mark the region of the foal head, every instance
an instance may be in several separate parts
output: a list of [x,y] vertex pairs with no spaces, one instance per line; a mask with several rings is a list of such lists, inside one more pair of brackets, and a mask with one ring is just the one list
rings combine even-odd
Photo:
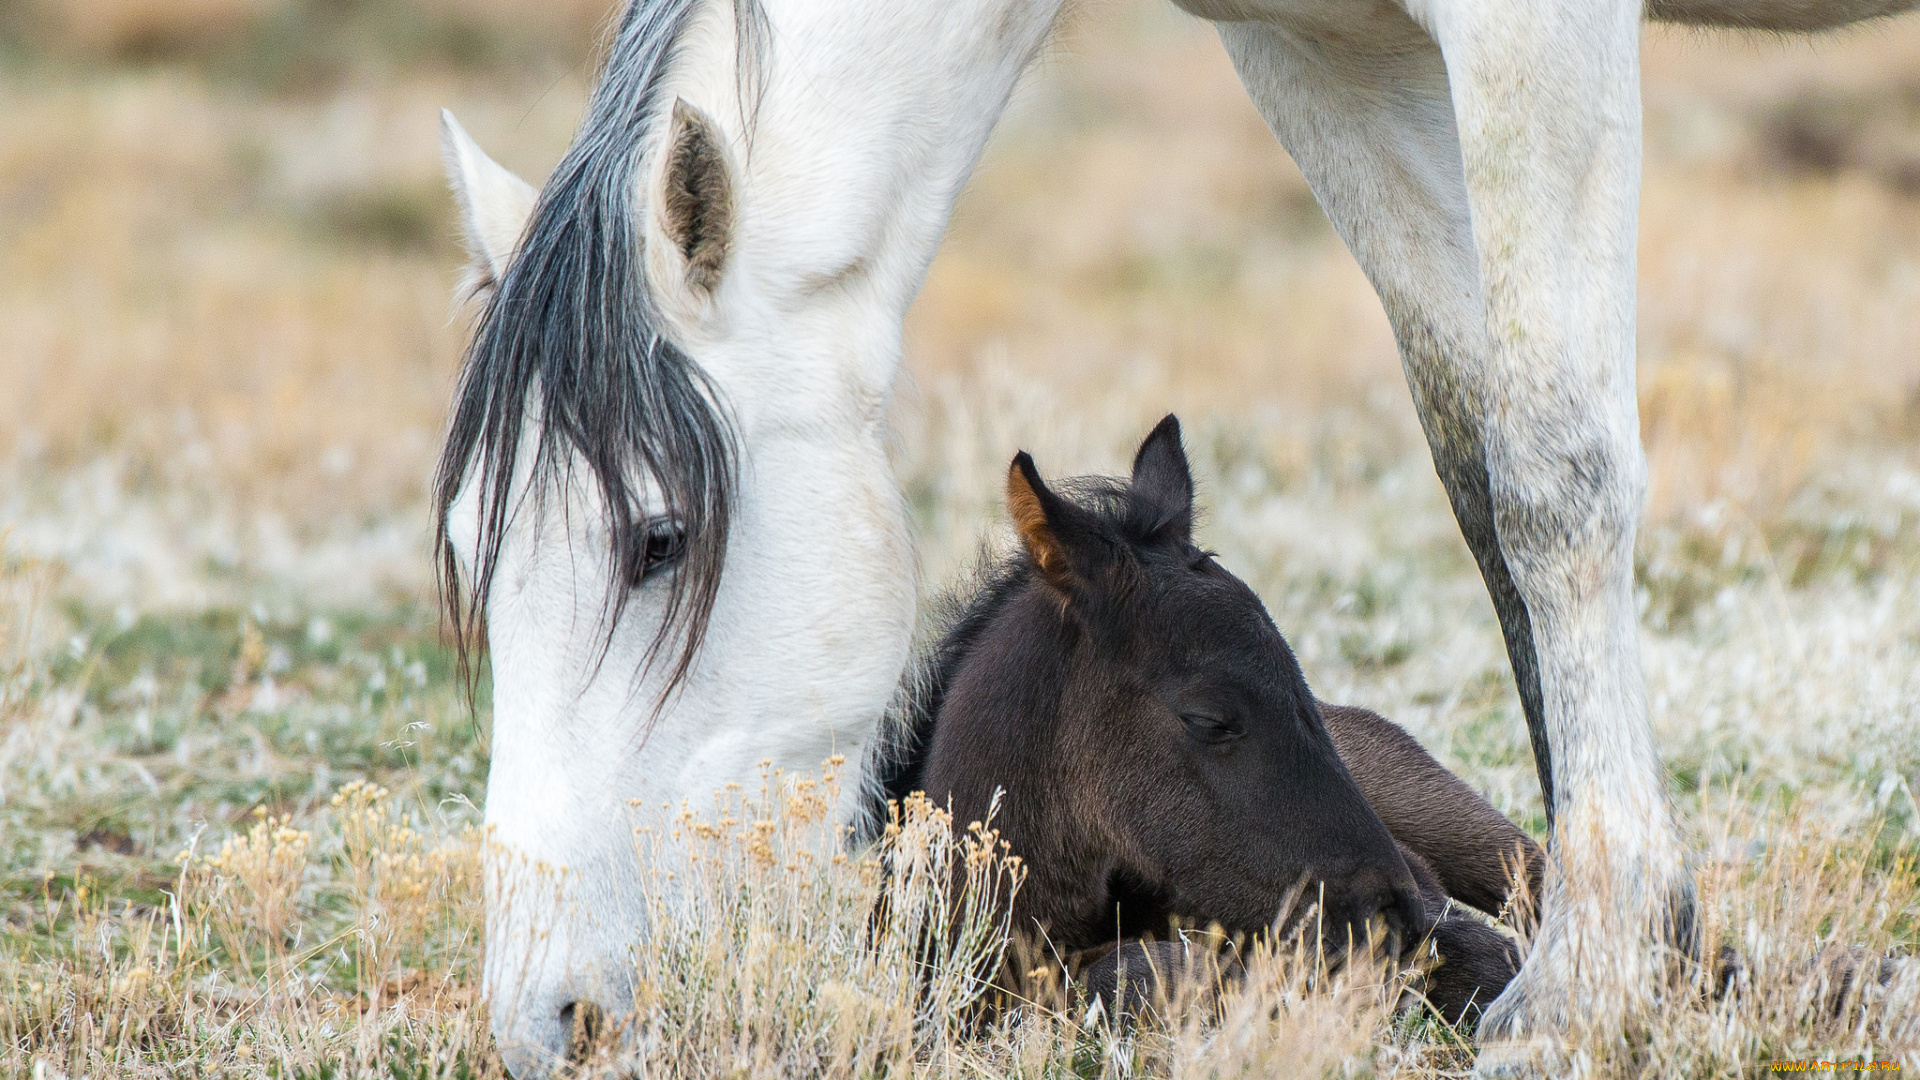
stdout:
[[1176,420],[1169,415],[1140,446],[1129,482],[1080,480],[1054,491],[1024,452],[1008,475],[1008,505],[1023,546],[961,615],[938,648],[914,715],[897,735],[909,745],[880,777],[890,796],[922,788],[937,801],[950,798],[958,822],[984,816],[996,790],[1004,791],[997,824],[1030,869],[1014,913],[1020,926],[1041,926],[1062,951],[1165,930],[1172,920],[1252,934],[1317,907],[1330,946],[1363,939],[1380,918],[1389,937],[1404,939],[1420,930],[1419,899],[1409,869],[1335,751],[1295,658],[1253,592],[1192,542],[1193,487]]

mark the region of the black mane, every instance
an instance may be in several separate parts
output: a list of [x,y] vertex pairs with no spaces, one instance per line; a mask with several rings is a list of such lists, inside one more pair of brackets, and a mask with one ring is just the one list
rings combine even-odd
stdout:
[[[989,626],[1035,580],[1038,570],[1029,554],[1017,544],[1002,555],[984,555],[978,568],[936,602],[930,621],[936,626],[932,643],[910,664],[889,714],[881,725],[870,759],[861,821],[864,829],[875,829],[888,819],[888,803],[900,801],[918,790],[934,724],[954,675],[965,664]],[[1164,510],[1135,494],[1124,480],[1102,477],[1081,477],[1060,482],[1055,488],[1092,516],[1102,534],[1114,547],[1149,544],[1164,522]]]
[[[672,576],[665,618],[648,655],[650,665],[672,638],[679,646],[661,702],[684,680],[703,639],[722,571],[737,477],[738,439],[725,404],[703,370],[663,334],[648,290],[640,239],[644,215],[635,198],[650,127],[662,111],[662,78],[698,0],[635,0],[625,10],[581,131],[541,193],[516,256],[487,302],[465,360],[450,429],[435,478],[437,560],[442,598],[458,637],[462,666],[470,671],[469,650],[483,641],[483,621],[504,535],[522,500],[532,497],[535,513],[557,482],[564,483],[575,456],[588,467],[602,499],[612,554],[603,629],[609,637],[646,562],[649,521],[638,510],[649,477],[665,502],[656,512],[677,520],[686,536],[683,560]],[[481,508],[477,561],[464,584],[447,531],[447,512],[470,477],[480,484]],[[765,35],[758,33],[758,4],[740,0],[742,94],[750,96]],[[512,491],[525,423],[539,425],[531,485],[516,501]]]

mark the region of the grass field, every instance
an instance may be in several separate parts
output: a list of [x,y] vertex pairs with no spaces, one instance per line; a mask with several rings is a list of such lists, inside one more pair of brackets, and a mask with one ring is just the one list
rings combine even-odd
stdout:
[[[585,95],[604,0],[527,7],[502,0],[26,0],[0,9],[0,865],[0,1075],[481,1076],[497,1071],[477,997],[476,826],[487,767],[487,687],[470,714],[432,608],[424,494],[466,324],[450,302],[461,259],[437,161],[436,109],[448,104],[501,161],[537,179],[562,152]],[[1828,1013],[1808,958],[1920,948],[1920,17],[1810,42],[1654,31],[1646,51],[1648,157],[1641,249],[1641,407],[1653,484],[1638,559],[1654,727],[1696,858],[1708,933],[1749,957],[1751,986],[1723,1003],[1690,996],[1576,1059],[1590,1075],[1748,1077],[1781,1059],[1920,1061],[1920,974]],[[909,326],[895,462],[912,502],[926,588],[939,588],[999,529],[998,482],[1014,449],[1032,449],[1047,474],[1115,470],[1159,415],[1181,413],[1203,483],[1204,539],[1263,595],[1320,696],[1386,712],[1537,835],[1545,823],[1493,614],[1431,474],[1378,303],[1249,105],[1207,28],[1146,0],[1086,4],[1024,86],[969,191]],[[1126,1039],[1040,1012],[962,1039],[856,945],[874,880],[871,862],[759,863],[747,836],[715,834],[711,914],[645,957],[655,1076],[1453,1076],[1472,1060],[1453,1033],[1393,1016],[1379,980],[1269,957],[1219,1015]],[[773,800],[756,811],[799,851],[819,814]]]

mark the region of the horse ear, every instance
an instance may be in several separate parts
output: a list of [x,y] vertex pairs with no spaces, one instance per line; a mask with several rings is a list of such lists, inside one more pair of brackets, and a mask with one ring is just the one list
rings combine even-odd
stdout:
[[686,282],[697,290],[709,293],[719,285],[730,250],[735,210],[731,171],[718,127],[705,113],[678,97],[672,107],[665,171],[665,188],[662,200],[662,226],[668,239],[684,260]]
[[1031,456],[1022,450],[1013,460],[1007,479],[1007,496],[1009,513],[1027,551],[1043,575],[1057,583],[1064,583],[1070,576],[1067,547],[1062,543],[1058,529],[1062,504],[1058,497],[1047,488],[1039,476]]
[[1183,542],[1191,539],[1193,520],[1194,488],[1189,462],[1182,444],[1179,420],[1169,413],[1145,439],[1137,451],[1132,468],[1131,487],[1135,495],[1158,510],[1160,516],[1149,531],[1154,534],[1172,534]]
[[465,241],[472,261],[469,292],[482,293],[500,280],[537,202],[538,194],[534,188],[486,155],[448,110],[441,111],[443,164],[460,209]]

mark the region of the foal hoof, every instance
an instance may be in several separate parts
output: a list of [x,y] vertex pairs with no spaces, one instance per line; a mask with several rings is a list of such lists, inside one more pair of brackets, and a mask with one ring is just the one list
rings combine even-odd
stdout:
[[1520,968],[1520,954],[1513,942],[1489,926],[1472,917],[1452,917],[1440,919],[1430,931],[1431,945],[1440,962],[1428,971],[1422,982],[1421,991],[1428,1005],[1450,1026],[1477,1025],[1484,1010],[1509,986]]
[[1490,1080],[1529,1080],[1566,1074],[1566,1047],[1555,1035],[1569,1029],[1569,1013],[1563,1009],[1565,989],[1523,968],[1494,1000],[1483,1007],[1474,1036],[1477,1047],[1473,1076]]
[[1810,977],[1820,993],[1823,1010],[1836,1020],[1865,996],[1888,990],[1901,970],[1901,961],[1891,954],[1879,955],[1861,947],[1856,946],[1830,950],[1810,963]]
[[1149,941],[1126,941],[1099,958],[1081,972],[1078,982],[1082,992],[1113,1024],[1127,1026],[1156,1013],[1159,1006],[1174,998],[1184,987],[1201,978],[1218,979],[1220,963],[1211,956],[1197,956],[1184,941]]

